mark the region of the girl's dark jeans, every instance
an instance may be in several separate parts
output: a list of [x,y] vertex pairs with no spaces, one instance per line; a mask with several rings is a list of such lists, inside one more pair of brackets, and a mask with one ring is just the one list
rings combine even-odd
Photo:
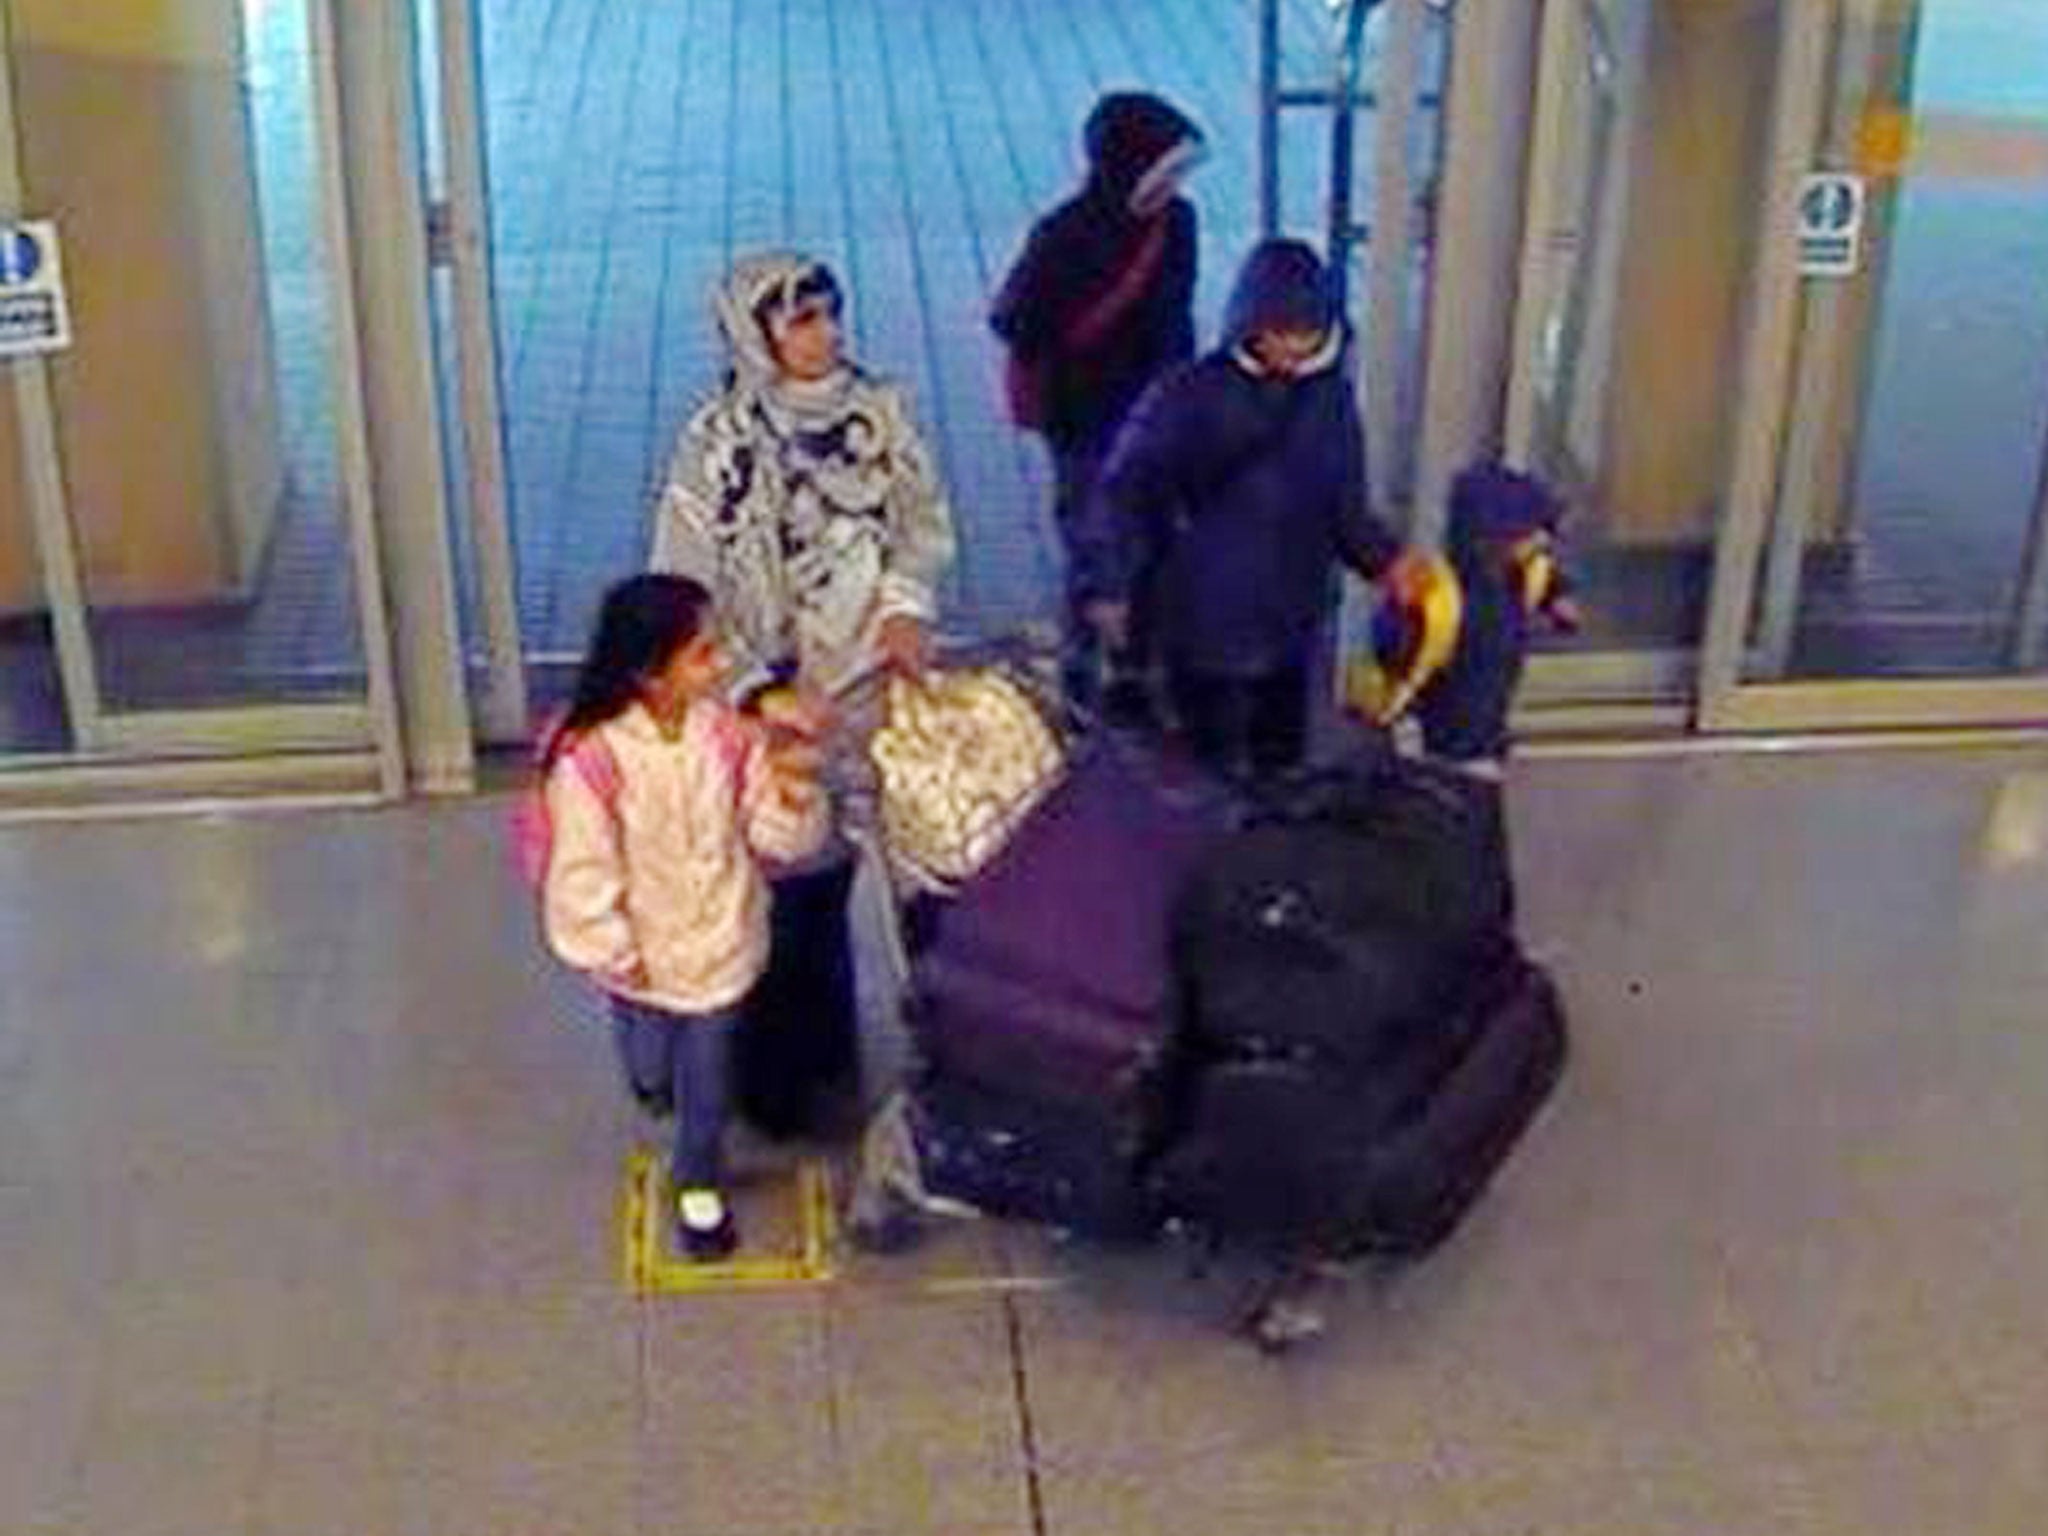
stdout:
[[738,1016],[737,1006],[700,1014],[674,1013],[643,1002],[613,997],[614,1035],[631,1092],[644,1106],[673,1109],[675,1125],[671,1170],[677,1188],[720,1187],[722,1172],[722,1143],[729,1103],[729,1062],[732,1037]]

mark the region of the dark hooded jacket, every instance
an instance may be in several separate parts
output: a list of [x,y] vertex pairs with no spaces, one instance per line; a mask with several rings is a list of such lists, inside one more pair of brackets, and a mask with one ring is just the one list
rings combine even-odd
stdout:
[[1463,608],[1458,644],[1447,666],[1422,690],[1415,707],[1428,753],[1449,761],[1497,760],[1507,755],[1509,715],[1529,648],[1531,616],[1509,582],[1508,551],[1515,541],[1537,530],[1555,532],[1561,518],[1561,502],[1541,480],[1485,461],[1465,469],[1453,482],[1444,549],[1461,583]]
[[[1200,146],[1201,136],[1191,121],[1161,98],[1143,93],[1113,93],[1098,101],[1084,129],[1090,172],[1082,190],[1037,223],[991,308],[991,325],[1020,361],[1041,371],[1045,435],[1055,448],[1076,449],[1102,445],[1144,388],[1165,369],[1194,355],[1192,300],[1197,266],[1197,221],[1194,207],[1179,196],[1151,219],[1141,219],[1131,208],[1132,196],[1148,172],[1181,146]],[[1077,346],[1068,334],[1075,321],[1135,260],[1155,220],[1164,220],[1164,249],[1148,288],[1108,333],[1087,346]]]
[[[1084,599],[1129,599],[1141,585],[1149,589],[1151,629],[1169,664],[1214,676],[1254,677],[1304,660],[1326,610],[1338,561],[1375,578],[1398,552],[1398,540],[1371,514],[1360,416],[1345,364],[1347,344],[1325,269],[1312,250],[1298,241],[1274,240],[1257,247],[1244,265],[1229,305],[1222,346],[1163,379],[1146,394],[1119,435],[1082,522],[1075,577]],[[1262,375],[1242,349],[1249,334],[1273,326],[1323,329],[1329,341],[1310,372],[1289,378]]]

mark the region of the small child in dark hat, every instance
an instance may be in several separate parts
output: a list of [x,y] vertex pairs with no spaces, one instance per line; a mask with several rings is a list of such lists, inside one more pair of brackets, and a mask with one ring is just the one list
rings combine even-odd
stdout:
[[1425,754],[1476,776],[1499,779],[1508,752],[1510,710],[1523,674],[1534,625],[1540,621],[1560,630],[1575,630],[1581,620],[1558,556],[1557,541],[1564,505],[1543,481],[1490,460],[1470,466],[1455,479],[1451,495],[1444,551],[1459,584],[1462,608],[1457,644],[1444,668],[1420,690],[1414,707]]
[[1417,738],[1401,744],[1474,780],[1473,791],[1486,816],[1503,867],[1509,864],[1503,778],[1510,745],[1509,715],[1526,663],[1533,627],[1539,620],[1559,630],[1576,630],[1581,620],[1556,550],[1563,503],[1543,481],[1486,460],[1463,471],[1453,484],[1444,555],[1421,558],[1407,579],[1389,589],[1375,614],[1368,651],[1347,666],[1347,702],[1376,725],[1392,728],[1399,743],[1404,725]]

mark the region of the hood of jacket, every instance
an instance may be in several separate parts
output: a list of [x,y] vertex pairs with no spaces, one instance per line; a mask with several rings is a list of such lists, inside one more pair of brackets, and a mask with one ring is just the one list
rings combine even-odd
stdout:
[[1283,238],[1266,240],[1254,248],[1243,264],[1225,310],[1222,341],[1226,348],[1239,348],[1256,332],[1268,329],[1297,329],[1327,333],[1336,331],[1339,319],[1330,273],[1314,250],[1303,241]]
[[1556,533],[1562,516],[1562,504],[1553,490],[1539,479],[1491,460],[1467,466],[1455,479],[1451,492],[1445,539],[1446,552],[1461,562],[1476,559],[1484,548],[1508,544],[1538,531]]
[[1084,127],[1084,145],[1090,168],[1090,186],[1122,206],[1128,203],[1142,182],[1170,157],[1191,157],[1199,152],[1203,143],[1202,134],[1188,117],[1159,96],[1142,92],[1115,92],[1102,97],[1092,109]]

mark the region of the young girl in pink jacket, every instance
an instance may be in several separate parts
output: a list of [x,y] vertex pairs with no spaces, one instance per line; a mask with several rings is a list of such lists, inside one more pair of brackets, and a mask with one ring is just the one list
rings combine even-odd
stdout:
[[739,1238],[721,1186],[721,1142],[726,1116],[729,1042],[741,1005],[766,967],[770,892],[761,861],[794,861],[817,851],[828,831],[828,807],[815,778],[818,755],[794,719],[781,731],[725,702],[728,665],[704,587],[687,578],[653,574],[631,577],[608,592],[569,712],[548,741],[544,762],[549,837],[543,887],[544,927],[551,950],[608,992],[628,1086],[645,1108],[676,1117],[671,1172],[680,1242],[690,1256],[711,1261],[731,1254]]

